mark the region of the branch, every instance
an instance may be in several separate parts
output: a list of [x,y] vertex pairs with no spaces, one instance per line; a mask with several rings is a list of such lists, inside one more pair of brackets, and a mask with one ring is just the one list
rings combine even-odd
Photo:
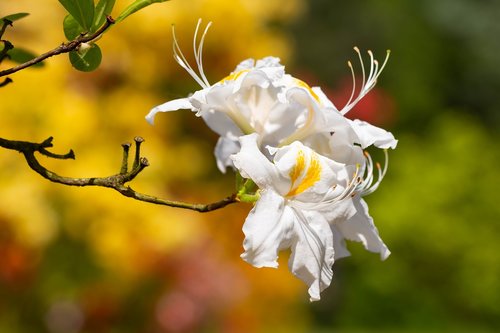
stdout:
[[1,20],[3,21],[2,27],[0,29],[0,39],[1,39],[5,31],[8,26],[12,26],[12,21],[5,19]]
[[17,66],[1,71],[0,72],[0,77],[12,74],[16,72],[39,63],[48,58],[53,56],[72,51],[76,50],[82,43],[86,43],[94,40],[100,37],[111,25],[115,23],[114,19],[110,16],[106,16],[106,21],[101,28],[97,30],[94,34],[88,35],[81,35],[75,39],[69,42],[64,43],[50,51]]
[[63,159],[75,159],[74,151],[70,150],[67,154],[54,154],[46,149],[53,146],[52,142],[53,138],[50,137],[41,143],[9,140],[0,138],[0,147],[17,151],[23,154],[30,168],[45,178],[52,182],[58,183],[71,186],[95,186],[111,188],[123,195],[137,200],[155,204],[179,208],[188,209],[200,212],[209,212],[226,206],[233,203],[238,202],[237,195],[233,194],[219,201],[208,204],[193,204],[176,201],[166,200],[149,195],[137,192],[130,187],[125,185],[136,177],[149,163],[147,159],[140,156],[140,150],[141,144],[144,140],[140,137],[135,137],[135,154],[133,166],[129,171],[128,164],[129,149],[131,145],[128,143],[122,145],[123,151],[122,165],[118,174],[105,177],[79,178],[63,177],[47,169],[40,164],[35,156],[35,151],[50,158]]

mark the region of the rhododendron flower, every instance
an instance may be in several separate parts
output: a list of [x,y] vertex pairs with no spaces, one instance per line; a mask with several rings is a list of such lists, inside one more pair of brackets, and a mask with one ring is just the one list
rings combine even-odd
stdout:
[[[380,67],[370,51],[370,69],[366,78],[364,63],[359,50],[355,48],[359,56],[363,77],[361,88],[356,96],[356,83],[352,64],[348,62],[353,78],[353,90],[350,98],[343,108],[339,109],[329,100],[319,87],[311,87],[304,82],[286,73],[278,58],[269,57],[258,60],[248,59],[240,63],[232,73],[214,84],[210,84],[204,73],[202,61],[202,52],[205,38],[210,22],[205,29],[198,45],[197,40],[201,21],[199,21],[195,33],[193,47],[198,73],[191,67],[182,52],[174,34],[174,58],[195,80],[203,88],[189,97],[169,101],[152,109],[146,118],[152,124],[157,112],[165,112],[183,109],[190,109],[203,118],[209,127],[221,136],[214,151],[220,171],[233,164],[229,156],[239,151],[238,137],[252,133],[259,133],[258,142],[261,149],[267,145],[274,146],[282,146],[295,141],[309,141],[311,145],[318,142],[318,147],[310,146],[327,156],[341,162],[355,164],[362,160],[362,150],[353,143],[358,143],[364,148],[369,140],[362,136],[365,132],[356,130],[359,126],[343,116],[372,89],[387,60]],[[375,139],[373,143],[385,139]]]
[[[361,242],[368,251],[379,253],[382,260],[391,253],[380,237],[363,198],[377,189],[387,170],[387,149],[396,147],[397,141],[391,133],[361,120],[350,120],[345,116],[374,86],[387,61],[389,52],[381,66],[369,51],[369,70],[367,71],[360,51],[356,48],[362,72],[362,83],[358,89],[352,64],[347,62],[352,74],[353,86],[351,96],[343,107],[337,108],[318,87],[311,87],[304,82],[286,73],[278,58],[269,57],[258,60],[248,59],[240,63],[231,74],[211,85],[203,72],[202,53],[205,38],[210,22],[204,30],[198,44],[199,21],[195,31],[193,45],[197,71],[192,68],[181,50],[174,34],[174,58],[194,79],[202,88],[188,97],[169,101],[152,109],[145,118],[152,124],[156,113],[187,109],[202,117],[210,128],[220,135],[215,150],[218,168],[224,172],[227,166],[235,168],[250,184],[259,186],[256,193],[248,194],[244,185],[238,195],[248,195],[254,205],[242,227],[245,235],[243,259],[256,267],[276,267],[279,250],[290,249],[289,270],[308,285],[311,300],[319,300],[321,291],[331,284],[333,260],[350,255],[345,240]],[[383,168],[373,162],[370,155],[363,150],[371,145],[384,150],[386,162]]]
[[255,182],[260,187],[260,197],[246,219],[243,229],[245,235],[243,259],[256,267],[277,267],[278,251],[291,248],[289,270],[309,286],[309,293],[312,301],[319,300],[321,291],[328,287],[332,279],[332,267],[335,257],[342,257],[348,255],[343,239],[361,241],[368,250],[381,253],[382,260],[388,256],[389,252],[381,240],[360,196],[361,192],[371,189],[371,180],[362,181],[359,175],[360,167],[356,165],[354,174],[349,173],[350,168],[318,154],[311,149],[296,141],[289,145],[279,148],[267,147],[273,158],[272,162],[259,150],[257,133],[240,137],[241,150],[231,157],[242,176]]

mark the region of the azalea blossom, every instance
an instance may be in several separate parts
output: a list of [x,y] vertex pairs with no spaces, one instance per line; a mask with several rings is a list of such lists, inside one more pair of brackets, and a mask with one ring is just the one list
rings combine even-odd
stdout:
[[[290,249],[289,270],[306,283],[312,301],[320,299],[320,292],[330,285],[333,276],[332,267],[334,260],[350,255],[345,240],[361,242],[366,250],[380,254],[382,261],[391,253],[380,237],[363,198],[376,190],[387,172],[387,149],[396,147],[397,141],[391,133],[361,120],[350,120],[345,116],[374,86],[388,59],[389,51],[381,66],[369,50],[369,66],[367,71],[361,52],[356,47],[362,74],[361,82],[358,86],[352,63],[348,62],[353,82],[351,97],[340,109],[331,102],[319,87],[311,87],[306,83],[288,74],[278,58],[268,57],[256,61],[252,59],[243,60],[227,77],[211,84],[204,73],[202,58],[204,41],[211,22],[204,29],[198,42],[201,20],[195,30],[193,45],[196,70],[191,66],[182,52],[174,33],[174,58],[202,88],[188,97],[169,101],[152,109],[145,118],[152,124],[156,113],[187,109],[197,113],[220,137],[215,148],[215,155],[219,169],[224,172],[227,166],[235,168],[243,178],[249,179],[258,186],[253,207],[245,221],[243,231],[245,235],[243,259],[256,267],[276,267],[279,250]],[[374,162],[365,149],[374,146],[384,150],[386,161],[383,168]]]
[[259,186],[260,197],[246,219],[243,229],[245,235],[243,259],[256,267],[277,267],[278,251],[291,248],[289,270],[308,285],[311,301],[319,300],[321,291],[330,285],[333,276],[332,267],[334,259],[348,255],[344,239],[361,241],[368,250],[380,253],[383,260],[390,254],[380,237],[360,197],[362,191],[368,191],[373,188],[372,179],[360,179],[360,167],[356,166],[352,175],[349,167],[320,155],[311,149],[296,141],[289,145],[279,148],[267,147],[273,158],[272,163],[260,150],[258,144],[258,137],[256,133],[240,137],[241,150],[231,158],[243,177],[251,179]]
[[[193,43],[194,56],[197,70],[193,69],[182,52],[174,33],[174,58],[194,79],[203,88],[195,92],[189,97],[169,101],[152,109],[145,118],[152,124],[157,112],[165,112],[183,109],[190,109],[203,118],[209,127],[220,135],[215,151],[218,167],[224,173],[226,166],[233,166],[230,156],[239,150],[239,136],[258,132],[258,142],[261,149],[268,145],[278,147],[297,141],[309,142],[309,145],[322,154],[340,162],[354,164],[363,160],[362,149],[367,145],[383,142],[391,147],[395,147],[394,138],[390,133],[371,125],[369,132],[361,130],[357,123],[343,117],[349,110],[373,88],[388,59],[388,53],[381,67],[370,51],[370,68],[366,72],[360,51],[356,48],[362,71],[362,81],[360,89],[356,89],[356,81],[352,64],[348,62],[353,78],[353,89],[348,102],[341,108],[337,108],[318,87],[311,87],[306,83],[286,73],[278,58],[268,57],[258,60],[248,59],[241,62],[231,74],[215,83],[210,84],[203,70],[202,54],[205,37],[211,23],[207,25],[201,36],[199,44],[197,42],[201,19],[196,28]],[[366,136],[376,132],[377,137],[371,141]],[[361,148],[353,144],[360,144]]]

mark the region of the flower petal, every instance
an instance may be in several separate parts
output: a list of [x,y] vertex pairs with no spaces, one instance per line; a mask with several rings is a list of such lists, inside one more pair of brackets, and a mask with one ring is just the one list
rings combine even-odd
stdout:
[[240,150],[240,145],[238,139],[233,139],[229,137],[220,137],[217,142],[216,146],[214,150],[214,154],[216,158],[217,165],[219,169],[222,173],[225,173],[227,167],[233,167],[233,162],[230,156],[236,153]]
[[201,112],[201,116],[209,128],[213,131],[221,136],[227,136],[238,137],[244,134],[242,131],[235,123],[226,113],[210,110],[202,113]]
[[272,188],[277,184],[283,183],[279,176],[276,168],[262,153],[259,149],[257,143],[258,135],[254,133],[239,138],[241,146],[240,151],[236,154],[231,156],[235,167],[238,169],[243,177],[252,179],[261,189]]
[[318,154],[308,147],[297,141],[291,144],[275,150],[271,148],[270,152],[274,152],[274,163],[277,169],[284,179],[288,180],[289,186],[281,194],[287,196],[292,196],[299,201],[312,203],[316,203],[322,200],[327,192],[333,187],[339,183],[338,173],[345,166]]
[[256,267],[278,267],[277,259],[279,250],[289,244],[291,230],[293,229],[293,215],[290,209],[285,209],[285,205],[284,198],[279,195],[270,188],[261,192],[261,196],[254,207],[250,212],[243,226],[243,231],[245,235],[245,239],[243,245],[245,251],[241,256],[245,261]]
[[333,236],[334,258],[336,260],[346,257],[350,256],[351,254],[348,250],[346,244],[345,239],[342,235],[342,234],[335,225],[331,225],[332,232]]
[[337,229],[341,232],[344,238],[353,241],[361,242],[365,248],[367,250],[371,252],[380,253],[381,259],[384,260],[391,254],[389,250],[380,237],[377,229],[374,224],[372,217],[368,214],[368,206],[364,200],[357,196],[352,199],[354,206],[357,210],[356,214],[349,219],[336,224]]
[[360,141],[359,143],[363,149],[373,144],[374,145],[379,148],[384,149],[392,148],[392,149],[396,148],[397,142],[392,133],[363,121],[357,119],[353,121],[349,120],[353,129],[356,133]]
[[306,283],[309,287],[308,291],[312,302],[320,299],[320,292],[330,285],[333,274],[332,267],[334,260],[333,237],[331,230],[326,220],[320,213],[312,211],[303,211],[299,209],[294,209],[296,218],[294,222],[294,233],[296,238],[292,240],[292,252],[289,261],[289,268],[293,274]]
[[176,111],[182,109],[189,109],[194,111],[193,105],[190,103],[189,98],[180,98],[182,99],[178,99],[170,101],[155,107],[151,110],[145,118],[152,126],[154,123],[154,118],[157,112],[163,112]]
[[245,70],[249,70],[253,68],[255,64],[255,60],[251,58],[249,58],[247,59],[242,61],[238,64],[233,73]]
[[320,87],[319,87],[316,86],[311,88],[318,98],[322,106],[334,109],[334,110],[338,110],[337,109],[335,106],[322,90]]

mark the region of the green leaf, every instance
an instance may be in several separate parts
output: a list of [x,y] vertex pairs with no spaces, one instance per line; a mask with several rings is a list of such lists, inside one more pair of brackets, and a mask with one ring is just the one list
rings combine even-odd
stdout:
[[73,51],[69,53],[69,58],[71,63],[74,68],[80,71],[87,72],[93,71],[98,68],[101,62],[102,56],[101,50],[97,45],[93,44],[90,48],[82,52],[82,50],[77,51]]
[[94,18],[94,7],[93,0],[58,0],[68,12],[68,13],[74,17],[74,18],[86,32],[90,31],[91,26]]
[[115,3],[115,0],[100,0],[96,6],[95,11],[94,21],[91,28],[91,32],[93,32],[97,31],[99,27],[101,27],[104,23],[107,15],[110,15]]
[[125,18],[138,11],[154,3],[159,3],[169,1],[167,0],[136,0],[123,11],[122,11],[116,20],[117,23],[124,20]]
[[[7,53],[10,58],[10,60],[20,64],[27,62],[36,57],[37,55],[25,49],[16,47],[8,51]],[[42,63],[38,63],[34,65],[32,66],[34,67],[42,67],[45,65]]]
[[0,20],[7,20],[13,22],[20,19],[25,17],[29,15],[29,13],[25,13],[23,12],[21,13],[17,13],[9,15],[6,16],[1,18]]
[[63,27],[64,33],[67,39],[70,41],[74,39],[84,32],[85,29],[81,27],[81,25],[76,21],[72,15],[67,15],[64,19],[63,23]]

